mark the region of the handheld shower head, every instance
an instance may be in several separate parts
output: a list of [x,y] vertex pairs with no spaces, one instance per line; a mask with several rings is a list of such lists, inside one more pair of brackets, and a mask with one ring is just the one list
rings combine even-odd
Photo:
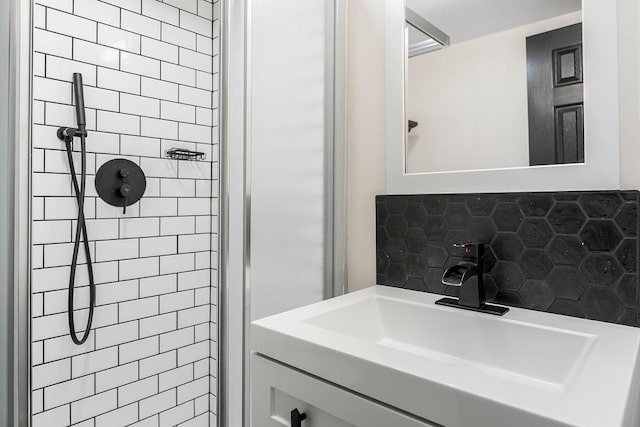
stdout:
[[86,124],[85,108],[84,103],[83,82],[81,73],[73,73],[73,81],[75,104],[76,114],[77,120],[77,124],[78,128],[84,131]]

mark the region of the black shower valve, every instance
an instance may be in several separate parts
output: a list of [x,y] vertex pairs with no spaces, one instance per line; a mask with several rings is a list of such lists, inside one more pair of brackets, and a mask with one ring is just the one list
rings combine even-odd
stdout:
[[146,188],[146,179],[144,173],[138,165],[126,159],[113,159],[101,166],[96,175],[95,182],[96,189],[100,198],[110,205],[123,208],[123,214],[126,214],[126,208],[140,200],[144,193]]

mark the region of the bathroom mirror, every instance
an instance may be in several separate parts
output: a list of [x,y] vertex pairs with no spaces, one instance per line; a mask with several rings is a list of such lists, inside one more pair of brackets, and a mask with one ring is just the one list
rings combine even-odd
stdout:
[[[582,0],[526,0],[515,2],[508,0],[407,0],[407,17],[408,49],[406,92],[407,118],[414,124],[408,128],[405,151],[407,173],[486,169],[584,162],[583,92],[585,84],[582,69]],[[432,30],[438,34],[437,40],[450,39],[450,43],[439,43],[431,38]],[[412,24],[417,18],[432,24],[427,27]]]
[[572,0],[387,0],[386,90],[387,126],[387,181],[389,190],[395,192],[547,191],[560,190],[614,189],[619,188],[617,1]]

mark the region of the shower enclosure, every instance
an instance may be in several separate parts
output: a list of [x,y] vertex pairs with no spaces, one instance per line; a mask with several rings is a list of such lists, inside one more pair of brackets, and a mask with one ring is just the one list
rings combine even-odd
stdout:
[[[248,328],[252,319],[341,293],[344,286],[344,66],[344,1],[316,0],[308,6],[288,1],[285,15],[244,0],[34,0],[0,0],[0,365],[0,427],[130,426],[236,426],[247,422]],[[57,136],[58,128],[76,126],[73,74],[82,73],[86,116],[86,198],[83,204],[89,250],[95,273],[95,312],[87,341],[76,346],[69,335],[68,288],[79,212],[64,143]],[[94,182],[101,167],[115,160],[134,162],[147,175],[145,196],[125,210],[101,201]],[[91,295],[85,254],[78,254],[73,316],[81,337],[87,320]],[[292,56],[288,41],[302,30],[297,26],[308,12],[314,12],[314,26],[305,29]],[[309,262],[297,273],[283,280],[279,273],[294,255]],[[296,239],[278,259],[278,269],[268,263],[272,245],[284,248],[287,239]],[[286,83],[297,76],[285,67],[304,63],[304,75],[291,86]],[[280,96],[281,114],[268,110],[271,96]],[[309,273],[305,285],[299,287],[295,275]],[[80,169],[79,143],[71,157]],[[276,37],[277,50],[272,52],[267,37]],[[286,216],[272,207],[288,205]],[[296,238],[297,229],[304,230],[305,240]],[[278,63],[269,70],[265,67],[278,56]],[[270,31],[277,19],[280,32]],[[311,99],[299,91],[309,88]],[[198,156],[178,155],[196,151]]]
[[[10,371],[9,367],[10,359],[9,343],[10,317],[12,312],[10,303],[11,295],[10,290],[11,274],[8,266],[12,263],[11,252],[10,224],[9,197],[8,191],[10,184],[10,165],[9,143],[1,143],[0,148],[0,208],[0,270],[2,274],[0,292],[1,305],[0,310],[0,364],[0,425],[5,426],[8,422],[9,393],[10,387],[9,377]],[[0,100],[0,140],[8,142],[9,136],[9,60],[9,14],[8,1],[2,0],[0,4],[0,65]]]

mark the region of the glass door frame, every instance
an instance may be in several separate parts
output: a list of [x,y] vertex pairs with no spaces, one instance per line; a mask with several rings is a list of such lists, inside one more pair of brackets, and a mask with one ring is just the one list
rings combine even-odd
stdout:
[[3,175],[2,181],[0,223],[1,233],[0,268],[0,311],[2,315],[1,328],[3,353],[0,380],[0,426],[15,427],[30,426],[30,265],[30,233],[31,215],[30,210],[31,188],[31,115],[32,1],[0,0],[0,7],[3,30],[0,34],[1,53],[0,92],[4,92],[0,98],[0,133],[0,139],[4,142],[0,151],[0,170]]

